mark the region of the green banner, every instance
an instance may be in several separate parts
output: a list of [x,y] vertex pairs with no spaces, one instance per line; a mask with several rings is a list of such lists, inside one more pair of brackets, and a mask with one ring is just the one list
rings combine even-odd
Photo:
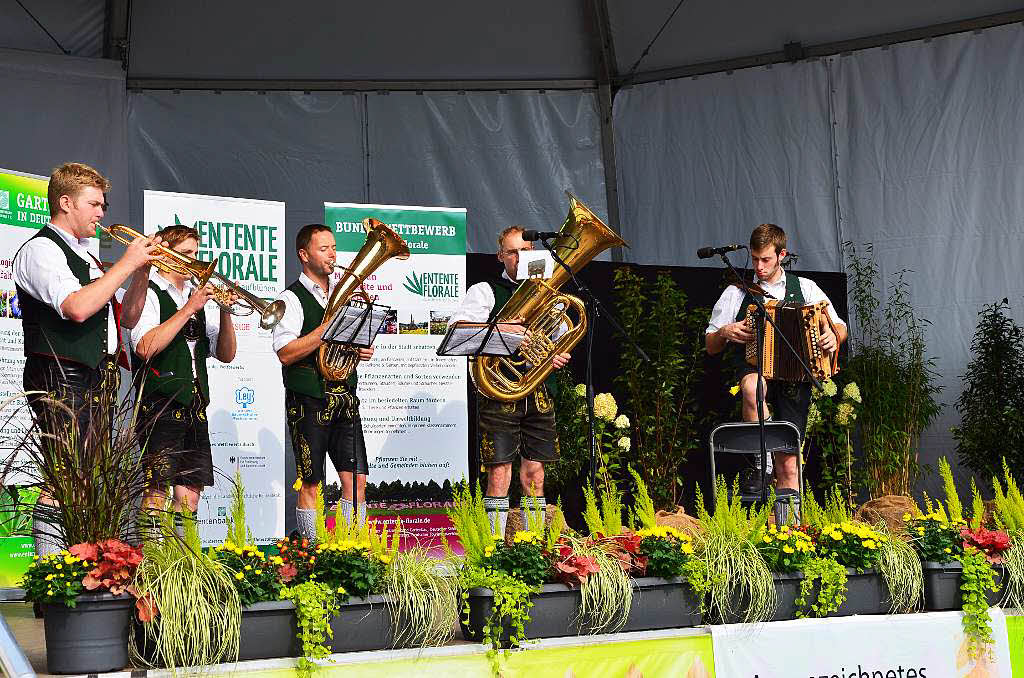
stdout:
[[325,223],[334,230],[339,251],[357,251],[365,241],[365,233],[360,220],[354,217],[353,213],[363,212],[387,224],[406,241],[412,254],[442,254],[465,255],[466,247],[466,216],[464,210],[406,208],[393,206],[360,205],[325,203]]
[[40,229],[48,223],[50,217],[47,196],[48,179],[4,170],[0,170],[0,225]]

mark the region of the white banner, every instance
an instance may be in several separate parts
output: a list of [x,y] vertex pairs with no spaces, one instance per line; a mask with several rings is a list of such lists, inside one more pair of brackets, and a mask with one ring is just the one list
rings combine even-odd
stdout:
[[[23,244],[49,222],[49,208],[47,198],[48,177],[0,169],[0,365],[4,366],[0,374],[0,403],[15,397],[0,414],[3,428],[0,432],[0,459],[6,459],[31,425],[31,414],[23,398],[16,397],[23,393],[24,341],[19,300],[16,293],[13,277],[13,258]],[[27,482],[27,478],[21,473],[15,472],[0,480],[3,484],[12,485]],[[93,240],[89,246],[94,255],[98,252],[98,241]]]
[[716,675],[738,678],[1008,678],[1011,673],[1005,616],[1000,608],[991,608],[993,644],[991,654],[975,660],[969,658],[960,612],[940,612],[893,616],[861,616],[798,620],[756,625],[727,625],[711,627]]
[[[225,536],[225,521],[230,503],[231,484],[237,468],[244,483],[248,523],[257,544],[267,544],[284,535],[284,443],[285,427],[284,394],[280,365],[272,347],[271,332],[260,328],[258,315],[236,317],[237,355],[229,365],[210,358],[208,362],[211,402],[208,412],[216,485],[203,491],[198,518],[203,545],[219,544]],[[260,298],[273,299],[283,288],[284,265],[285,203],[279,202],[149,191],[144,191],[144,221],[147,234],[173,224],[191,225],[200,232],[199,259],[218,260],[218,272]]]
[[390,259],[368,278],[364,288],[376,303],[390,307],[390,317],[374,345],[376,350],[373,359],[358,366],[360,409],[369,462],[367,501],[377,516],[394,512],[402,516],[403,526],[412,540],[428,546],[437,545],[441,532],[451,536],[450,524],[443,510],[451,499],[451,485],[467,476],[467,375],[464,358],[436,356],[436,350],[446,331],[448,317],[457,308],[465,291],[466,210],[461,208],[419,207],[325,203],[325,223],[334,230],[338,249],[337,264],[347,265],[366,240],[361,221],[369,216],[383,221],[405,239],[412,255],[406,260]]

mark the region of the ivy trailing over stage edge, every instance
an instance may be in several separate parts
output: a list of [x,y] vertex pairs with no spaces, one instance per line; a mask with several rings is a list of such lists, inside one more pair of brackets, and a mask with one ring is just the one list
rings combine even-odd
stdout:
[[928,356],[923,332],[930,322],[917,314],[911,302],[906,270],[897,271],[889,281],[880,281],[879,267],[873,256],[873,245],[865,244],[863,254],[850,242],[845,242],[852,317],[849,359],[846,368],[847,378],[859,384],[864,399],[856,420],[862,457],[866,470],[866,492],[872,498],[887,495],[909,495],[919,474],[918,445],[920,434],[936,417],[941,408],[935,398],[940,388],[937,384],[933,358]]
[[643,361],[630,341],[621,343],[621,371],[615,383],[624,392],[623,409],[632,419],[636,447],[631,463],[642,472],[656,506],[660,508],[673,507],[679,503],[683,480],[680,468],[688,453],[698,447],[705,414],[697,404],[705,367],[704,329],[709,312],[706,308],[689,308],[687,296],[666,271],[659,273],[653,285],[630,267],[621,267],[614,272],[618,314],[626,331],[651,358],[650,362]]
[[973,357],[962,377],[964,389],[956,404],[962,423],[953,429],[959,462],[984,477],[998,476],[1000,470],[997,452],[1005,458],[1011,472],[1019,477],[1024,470],[1024,379],[1024,329],[1010,318],[1008,300],[1004,298],[1001,302],[986,305],[979,313],[979,319],[971,347]]

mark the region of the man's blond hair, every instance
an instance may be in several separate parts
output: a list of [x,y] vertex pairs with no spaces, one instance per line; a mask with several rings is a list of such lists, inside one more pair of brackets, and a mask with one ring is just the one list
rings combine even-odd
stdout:
[[507,236],[516,233],[521,233],[525,231],[524,227],[517,225],[513,225],[503,229],[497,238],[498,252],[502,253],[504,249],[504,241]]
[[95,187],[105,194],[109,191],[111,186],[110,181],[93,168],[82,163],[73,162],[64,164],[54,169],[50,177],[47,191],[50,214],[51,218],[60,213],[59,201],[62,196],[67,195],[73,199],[77,198],[83,188],[90,187]]

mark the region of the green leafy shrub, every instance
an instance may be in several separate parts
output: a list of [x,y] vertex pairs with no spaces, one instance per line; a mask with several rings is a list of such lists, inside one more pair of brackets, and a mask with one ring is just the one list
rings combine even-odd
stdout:
[[650,362],[643,361],[631,342],[622,342],[619,374],[615,382],[623,394],[623,408],[632,420],[635,448],[631,459],[647,481],[654,503],[659,507],[673,507],[679,503],[682,484],[681,466],[690,451],[698,449],[706,415],[699,406],[706,354],[703,333],[709,311],[701,308],[690,308],[686,294],[666,272],[660,272],[652,285],[633,269],[623,266],[615,271],[615,289],[618,314],[625,330],[651,358]]
[[955,405],[962,418],[960,425],[951,429],[956,440],[959,463],[970,468],[985,478],[999,474],[998,454],[1003,456],[1012,472],[1018,475],[1024,471],[1024,382],[1019,378],[1024,372],[1024,330],[1010,318],[1008,300],[1004,298],[1001,302],[985,305],[979,313],[978,323],[971,346],[972,358],[961,378],[965,387]]
[[929,321],[918,316],[911,300],[906,270],[897,271],[890,280],[884,283],[885,301],[881,299],[879,266],[873,257],[873,245],[865,245],[866,255],[862,256],[852,242],[845,242],[845,249],[853,320],[849,356],[845,369],[845,378],[858,383],[864,401],[857,415],[858,440],[866,473],[864,490],[872,498],[887,495],[909,495],[919,474],[918,447],[921,433],[935,418],[941,409],[936,399],[940,388],[936,383],[933,358],[928,357],[924,334]]

